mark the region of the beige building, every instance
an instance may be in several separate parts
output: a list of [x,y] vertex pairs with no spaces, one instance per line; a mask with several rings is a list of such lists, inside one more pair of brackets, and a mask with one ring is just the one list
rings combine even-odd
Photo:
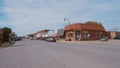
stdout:
[[48,37],[48,31],[50,30],[40,30],[42,31],[38,31],[38,32],[34,34],[34,39],[44,39]]
[[110,34],[110,38],[113,39],[115,38],[113,37],[120,36],[120,32],[111,31],[109,32]]

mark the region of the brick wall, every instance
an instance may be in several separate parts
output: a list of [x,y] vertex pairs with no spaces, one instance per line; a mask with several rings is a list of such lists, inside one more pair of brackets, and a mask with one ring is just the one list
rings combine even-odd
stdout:
[[[81,31],[80,32],[79,39],[78,40],[98,40],[102,37],[106,35],[104,34],[105,32],[98,31],[94,31],[90,30],[92,31],[88,30],[83,30]],[[75,32],[77,31],[73,30],[70,30],[72,31],[66,31],[65,34],[65,40],[68,40],[69,38],[73,41],[75,41],[76,39],[76,33]],[[89,36],[90,37],[84,37],[84,31],[88,32]],[[67,36],[69,35],[67,34],[72,33],[72,37]]]

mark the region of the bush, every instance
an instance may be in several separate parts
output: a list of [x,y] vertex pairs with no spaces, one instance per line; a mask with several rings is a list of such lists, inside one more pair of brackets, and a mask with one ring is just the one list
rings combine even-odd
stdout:
[[97,22],[93,21],[88,21],[84,23],[86,24],[99,26],[103,26],[102,23]]

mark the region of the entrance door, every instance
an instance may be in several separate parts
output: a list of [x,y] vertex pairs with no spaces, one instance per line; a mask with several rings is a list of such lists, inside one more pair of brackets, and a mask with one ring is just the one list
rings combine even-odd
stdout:
[[79,40],[80,38],[80,31],[76,31],[75,34],[76,40]]

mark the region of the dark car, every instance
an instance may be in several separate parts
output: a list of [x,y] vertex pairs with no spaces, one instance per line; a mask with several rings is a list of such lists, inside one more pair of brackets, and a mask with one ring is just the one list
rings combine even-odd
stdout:
[[117,36],[113,39],[120,39],[120,36]]
[[31,38],[31,40],[34,40],[34,38]]
[[22,37],[17,37],[16,36],[15,41],[19,41],[22,40]]
[[50,42],[56,42],[56,39],[53,37],[49,37],[45,39],[47,40],[45,41]]

